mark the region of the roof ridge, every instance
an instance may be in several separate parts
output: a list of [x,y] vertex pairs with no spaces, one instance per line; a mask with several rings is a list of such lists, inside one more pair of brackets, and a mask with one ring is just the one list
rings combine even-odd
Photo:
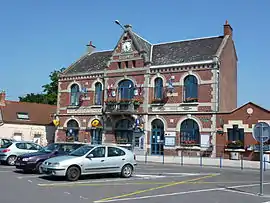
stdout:
[[182,40],[173,41],[167,42],[163,42],[152,44],[153,46],[157,45],[168,44],[180,42],[192,41],[199,40],[207,39],[216,38],[223,37],[222,35],[218,35],[216,36],[211,36],[198,38],[194,38]]
[[138,34],[136,32],[132,31],[132,33],[136,35],[136,36],[140,38],[151,45],[153,44]]
[[33,102],[25,102],[10,100],[6,100],[6,102],[18,103],[23,104],[33,104],[42,105],[46,105],[52,107],[56,107],[57,105],[46,104]]

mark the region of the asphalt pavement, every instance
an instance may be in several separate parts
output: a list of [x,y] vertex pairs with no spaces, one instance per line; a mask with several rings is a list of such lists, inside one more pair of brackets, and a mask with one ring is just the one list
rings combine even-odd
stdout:
[[166,202],[171,203],[192,203],[196,202],[205,203],[225,203],[229,202],[262,203],[270,203],[270,171],[266,171],[264,175],[264,195],[259,197],[259,170],[253,170],[225,169],[214,168],[183,166],[168,164],[163,165],[156,163],[147,164],[139,163],[133,177],[128,179],[120,178],[114,175],[98,176],[90,176],[84,177],[75,182],[68,182],[61,178],[51,178],[47,176],[32,174],[24,174],[12,167],[0,165],[0,203],[12,203],[16,202],[25,203],[33,202],[44,203],[62,203],[72,203],[77,202],[88,203],[92,202],[96,203],[107,202],[125,202],[134,203],[138,202],[157,203],[162,203]]

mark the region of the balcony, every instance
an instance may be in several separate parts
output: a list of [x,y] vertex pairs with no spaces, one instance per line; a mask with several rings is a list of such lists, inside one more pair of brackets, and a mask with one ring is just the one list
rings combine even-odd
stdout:
[[105,112],[114,113],[118,113],[122,112],[129,113],[134,113],[138,111],[138,109],[142,103],[142,101],[138,100],[118,100],[120,101],[114,100],[108,100],[104,103],[106,104],[105,111]]

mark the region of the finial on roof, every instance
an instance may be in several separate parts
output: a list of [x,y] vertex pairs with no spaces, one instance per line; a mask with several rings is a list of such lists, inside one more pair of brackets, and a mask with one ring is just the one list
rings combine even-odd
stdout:
[[226,20],[225,25],[229,25],[228,20]]

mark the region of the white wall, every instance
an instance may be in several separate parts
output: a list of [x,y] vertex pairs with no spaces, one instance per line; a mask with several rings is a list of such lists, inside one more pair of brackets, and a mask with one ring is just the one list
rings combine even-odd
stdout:
[[21,134],[22,136],[22,140],[29,141],[33,141],[35,135],[41,135],[40,138],[40,144],[44,146],[47,145],[48,142],[52,142],[54,139],[55,131],[55,127],[53,126],[30,125],[18,124],[5,124],[1,126],[0,127],[0,138],[9,138],[11,139],[15,136],[13,135],[17,135]]

